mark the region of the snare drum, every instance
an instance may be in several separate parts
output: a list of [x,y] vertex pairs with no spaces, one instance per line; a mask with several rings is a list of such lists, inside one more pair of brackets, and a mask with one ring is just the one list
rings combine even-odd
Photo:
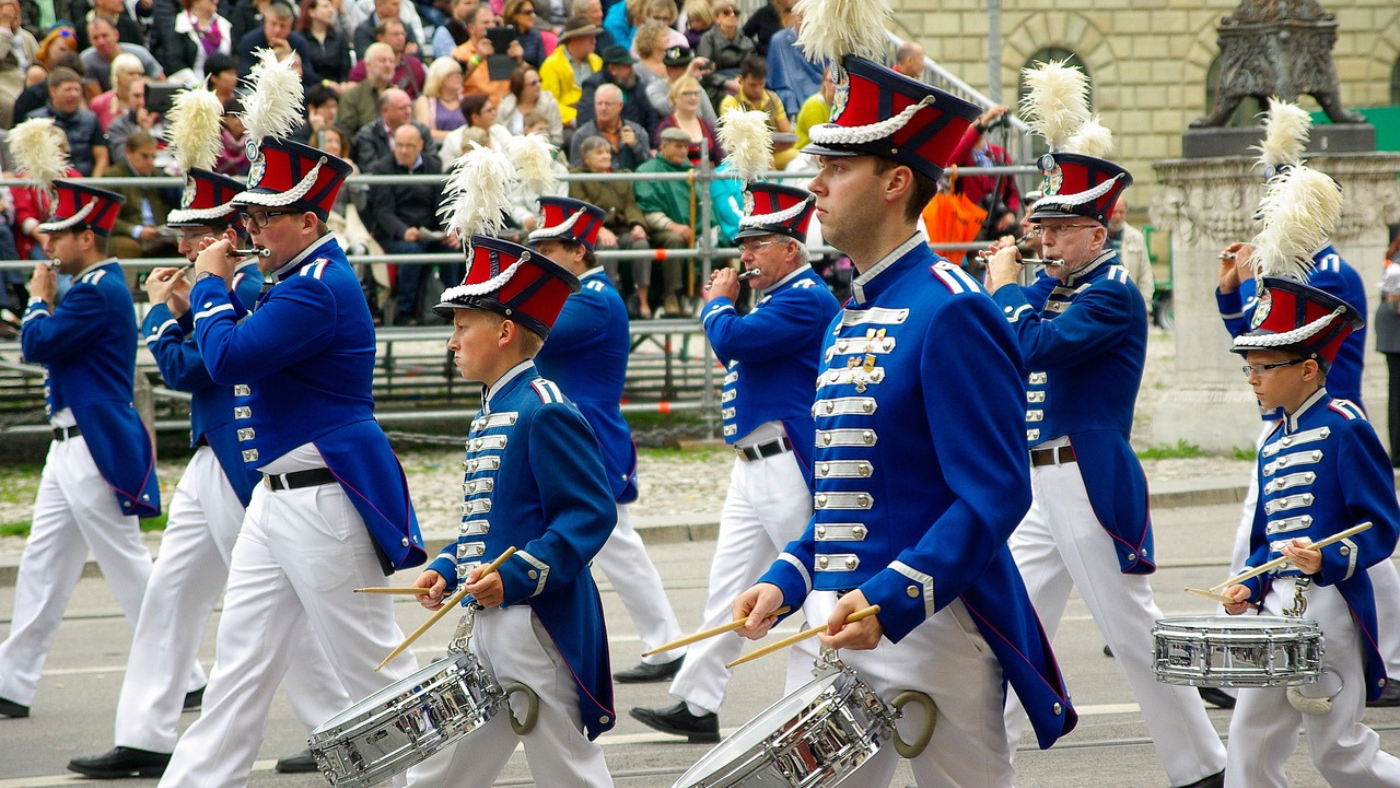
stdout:
[[[516,684],[503,689],[485,667],[471,653],[460,653],[428,666],[362,700],[318,727],[309,738],[310,749],[325,778],[335,788],[367,788],[406,770],[487,723],[501,710],[508,694],[524,687]],[[532,725],[535,699],[531,697],[531,716],[524,725]]]
[[[674,788],[831,788],[852,774],[890,740],[905,757],[914,757],[928,743],[936,717],[931,698],[921,693],[905,692],[888,705],[847,667],[838,672],[817,679],[775,703],[705,755],[674,784]],[[913,745],[900,741],[894,727],[900,709],[910,700],[926,704],[929,723]]]
[[1323,647],[1321,629],[1316,621],[1301,617],[1262,616],[1180,616],[1160,619],[1153,630],[1156,679],[1162,683],[1211,687],[1263,687],[1306,684],[1316,680],[1320,670]]

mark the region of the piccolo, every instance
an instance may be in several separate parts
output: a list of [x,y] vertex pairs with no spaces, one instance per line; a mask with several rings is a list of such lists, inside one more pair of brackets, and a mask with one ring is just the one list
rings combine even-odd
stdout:
[[761,269],[754,269],[742,270],[737,277],[740,280],[744,280],[756,276],[761,275],[762,273]]
[[261,248],[252,248],[248,249],[234,249],[230,253],[237,256],[245,256],[268,257],[272,254],[271,249]]
[[51,270],[56,270],[60,267],[62,263],[59,259],[51,259],[45,262]]

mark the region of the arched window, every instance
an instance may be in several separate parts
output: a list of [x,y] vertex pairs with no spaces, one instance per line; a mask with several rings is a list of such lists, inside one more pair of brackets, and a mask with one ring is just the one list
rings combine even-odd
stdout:
[[[1233,113],[1226,125],[1232,127],[1257,125],[1257,116],[1266,109],[1265,104],[1255,97],[1245,97]],[[1205,83],[1205,115],[1214,112],[1217,94],[1220,63],[1220,57],[1218,54],[1213,60],[1207,72]]]
[[[1029,88],[1025,81],[1024,70],[1045,62],[1063,62],[1067,65],[1081,70],[1089,77],[1089,105],[1092,110],[1094,103],[1094,87],[1093,74],[1079,55],[1071,50],[1058,47],[1046,47],[1037,51],[1028,59],[1018,80],[1018,103],[1028,95]],[[1032,162],[1040,156],[1048,151],[1048,146],[1045,140],[1038,135],[1032,135]]]

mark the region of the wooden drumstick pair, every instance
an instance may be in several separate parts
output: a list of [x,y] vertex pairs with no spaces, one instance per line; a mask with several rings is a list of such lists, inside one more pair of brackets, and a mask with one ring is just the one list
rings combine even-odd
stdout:
[[[783,649],[827,631],[829,625],[823,624],[783,639],[754,651],[726,664],[726,668],[731,669],[735,666],[749,662]],[[873,605],[854,612],[847,616],[845,623],[850,624],[878,614],[880,610],[879,605]]]
[[[443,606],[436,611],[398,646],[375,668],[376,673],[406,649],[434,624],[460,603],[467,596],[466,583],[462,588],[444,602]],[[481,572],[478,579],[494,572],[517,551],[512,545]],[[396,589],[390,591],[366,589],[357,589],[357,591],[372,593],[415,593]]]
[[[1245,571],[1207,590],[1187,587],[1186,591],[1232,604],[1234,600],[1218,592],[1287,564],[1291,559],[1286,556],[1282,556]],[[1372,521],[1367,521],[1308,545],[1306,547],[1320,549],[1370,529],[1373,525]]]
[[[734,631],[742,627],[747,620],[747,615],[722,625],[698,632],[652,649],[641,653],[644,657],[662,653],[725,633]],[[778,616],[784,615],[791,611],[787,605],[776,610],[773,615]]]

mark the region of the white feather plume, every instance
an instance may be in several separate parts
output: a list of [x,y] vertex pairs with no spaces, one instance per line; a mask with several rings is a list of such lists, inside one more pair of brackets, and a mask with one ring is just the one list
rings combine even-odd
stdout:
[[223,104],[212,91],[202,88],[180,91],[173,98],[171,108],[167,114],[167,138],[175,158],[184,173],[194,168],[212,170],[222,146],[221,140]]
[[1295,165],[1301,162],[1303,153],[1310,136],[1311,120],[1310,114],[1296,104],[1273,97],[1265,114],[1265,135],[1260,146],[1253,149],[1260,151],[1259,161],[1266,167],[1276,169],[1287,165]]
[[773,143],[767,113],[759,110],[745,111],[734,109],[721,115],[718,136],[719,142],[725,151],[727,160],[743,180],[748,181],[762,176],[771,163]]
[[443,201],[436,212],[449,230],[465,243],[474,235],[494,236],[503,228],[505,215],[511,204],[511,196],[517,184],[519,174],[511,161],[504,154],[472,142],[469,150],[455,162],[446,182]]
[[1107,158],[1114,148],[1114,141],[1112,132],[1100,122],[1099,116],[1095,115],[1085,122],[1065,143],[1064,151],[1099,158]]
[[1068,65],[1066,61],[1051,61],[1023,70],[1023,76],[1029,88],[1028,94],[1021,102],[1021,114],[1033,131],[1047,140],[1051,151],[1062,151],[1069,139],[1090,117],[1088,102],[1089,86],[1087,76],[1080,70]]
[[871,60],[880,61],[887,50],[886,25],[893,15],[888,0],[799,0],[793,8],[793,13],[801,16],[802,20],[797,42],[807,60],[819,64],[829,64],[838,67],[846,55],[853,55]]
[[66,146],[66,138],[63,131],[58,128],[52,118],[35,118],[19,124],[9,131],[9,148],[18,170],[35,181],[43,192],[52,193],[53,181],[64,174],[70,166]]
[[1257,276],[1289,276],[1304,280],[1313,267],[1312,255],[1328,239],[1340,218],[1343,201],[1339,186],[1326,174],[1301,164],[1283,170],[1269,182],[1259,210],[1262,228],[1252,241]]
[[546,135],[537,133],[513,136],[505,147],[506,155],[517,170],[520,186],[532,194],[546,194],[554,188],[556,181],[553,167],[554,159],[554,149]]
[[290,60],[279,61],[272,49],[260,49],[256,51],[257,62],[252,66],[249,77],[252,87],[243,103],[244,110],[241,116],[250,139],[256,143],[267,137],[283,140],[298,128],[304,119],[302,79],[291,66]]

